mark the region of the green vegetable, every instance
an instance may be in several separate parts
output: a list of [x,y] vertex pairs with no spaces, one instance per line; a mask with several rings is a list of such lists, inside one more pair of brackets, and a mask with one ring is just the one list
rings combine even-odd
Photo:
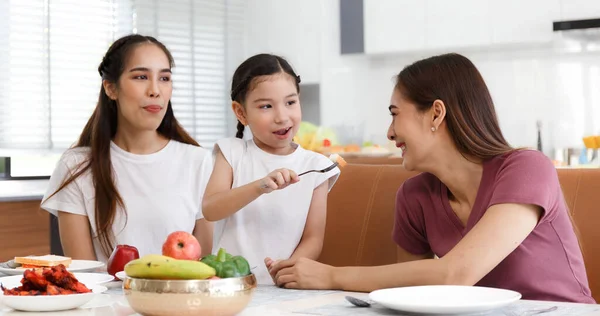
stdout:
[[223,278],[242,277],[250,274],[250,268],[249,264],[245,258],[241,256],[233,256],[225,251],[226,250],[221,247],[216,255],[208,255],[201,259],[201,261],[208,265],[212,267],[216,270],[216,276]]

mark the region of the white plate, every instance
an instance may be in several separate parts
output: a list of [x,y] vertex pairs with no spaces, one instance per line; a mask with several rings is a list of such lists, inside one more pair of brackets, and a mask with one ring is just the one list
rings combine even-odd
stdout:
[[[0,302],[13,309],[22,311],[39,312],[60,311],[74,309],[87,303],[97,295],[107,290],[107,287],[97,284],[107,282],[108,276],[112,281],[112,276],[106,274],[90,273],[73,273],[76,278],[92,290],[92,293],[73,294],[67,295],[39,296],[19,296],[5,295],[0,290]],[[23,276],[8,276],[0,278],[0,283],[7,288],[13,288],[21,285],[20,281]]]
[[505,306],[521,299],[521,294],[514,291],[508,290],[474,286],[442,286],[420,286],[397,288],[385,289],[374,291],[369,294],[370,299],[388,308],[400,311],[416,313],[443,314],[460,314],[482,312],[491,310]]
[[115,275],[117,278],[123,281],[125,281],[126,275],[127,274],[123,271],[119,271],[121,272],[117,272]]
[[106,273],[78,273],[76,272],[72,274],[81,282],[87,285],[88,284],[100,284],[107,283],[115,280],[113,276]]
[[101,285],[91,286],[92,293],[88,293],[64,295],[31,296],[19,296],[5,295],[0,291],[0,302],[6,306],[15,310],[33,312],[39,312],[62,311],[77,308],[87,303],[99,294],[107,290],[107,288]]
[[[104,267],[105,263],[97,261],[85,260],[74,260],[73,259],[67,270],[71,272],[89,272]],[[25,269],[19,268],[14,269],[12,268],[6,268],[0,267],[0,273],[8,275],[22,275]]]

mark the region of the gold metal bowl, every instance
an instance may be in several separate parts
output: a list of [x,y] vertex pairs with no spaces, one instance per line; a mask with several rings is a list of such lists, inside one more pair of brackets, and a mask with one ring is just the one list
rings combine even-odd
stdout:
[[246,308],[250,301],[257,284],[254,273],[244,277],[209,280],[171,280],[139,279],[127,277],[123,283],[123,290],[126,298],[132,309],[138,313],[147,316],[180,315],[184,316],[201,315],[234,315]]

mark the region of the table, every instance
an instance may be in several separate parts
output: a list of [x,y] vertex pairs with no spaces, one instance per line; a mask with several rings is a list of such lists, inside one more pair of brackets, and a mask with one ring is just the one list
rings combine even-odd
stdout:
[[[400,313],[386,309],[376,304],[369,308],[358,308],[345,301],[344,296],[350,295],[367,300],[367,293],[354,293],[339,291],[310,291],[281,289],[273,286],[259,286],[249,306],[239,315],[244,316],[272,315],[305,316],[309,315],[336,316],[345,316],[349,315],[366,316],[391,315],[405,315]],[[14,311],[0,304],[0,316],[14,316],[18,315],[37,316],[89,316],[93,315],[112,316],[127,316],[138,315],[129,306],[122,292],[120,281],[104,284],[109,290],[78,309],[68,311],[39,313]],[[540,315],[533,312],[549,308],[556,307],[556,309],[542,314],[544,316],[600,316],[600,305],[581,304],[522,300],[502,309],[485,314],[489,316],[517,316]]]

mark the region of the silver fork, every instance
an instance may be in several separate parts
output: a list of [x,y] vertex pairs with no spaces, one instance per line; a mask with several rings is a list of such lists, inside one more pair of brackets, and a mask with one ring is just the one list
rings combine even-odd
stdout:
[[338,166],[338,164],[340,163],[336,162],[334,163],[328,167],[320,170],[311,170],[298,174],[298,176],[300,176],[304,175],[308,173],[314,172],[323,173],[327,172],[333,169]]

